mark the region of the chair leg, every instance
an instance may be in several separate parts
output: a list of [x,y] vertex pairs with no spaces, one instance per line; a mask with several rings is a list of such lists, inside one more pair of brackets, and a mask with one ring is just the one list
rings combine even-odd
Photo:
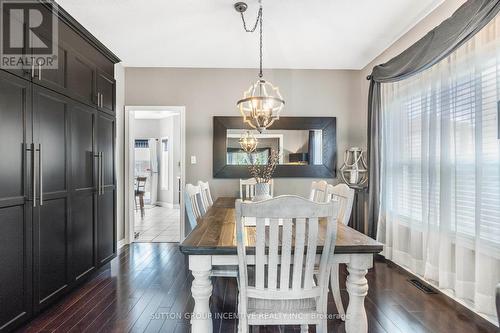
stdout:
[[340,292],[339,277],[339,265],[335,263],[332,267],[331,272],[331,276],[330,274],[331,279],[330,284],[331,282],[331,289],[335,304],[339,315],[342,320],[345,321],[345,311],[343,306]]
[[327,333],[327,320],[326,318],[320,321],[322,322],[318,325],[317,324],[317,328],[316,332],[323,332]]
[[301,325],[301,333],[308,333],[309,331],[308,325]]
[[143,219],[144,215],[144,197],[142,196],[140,196],[140,204],[141,216]]

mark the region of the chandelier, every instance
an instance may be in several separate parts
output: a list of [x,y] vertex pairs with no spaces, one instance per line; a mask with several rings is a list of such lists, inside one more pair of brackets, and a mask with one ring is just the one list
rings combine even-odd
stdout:
[[251,127],[261,132],[271,126],[279,117],[285,103],[280,93],[278,88],[271,83],[263,79],[263,18],[263,11],[262,0],[259,0],[259,9],[256,21],[254,25],[251,29],[247,28],[246,22],[244,17],[244,13],[248,7],[246,3],[240,1],[234,5],[236,11],[240,13],[243,23],[244,31],[253,33],[259,25],[260,42],[259,43],[259,77],[257,81],[250,86],[248,90],[243,93],[243,98],[238,101],[237,105],[243,117],[243,121]]
[[242,135],[240,139],[239,138],[239,143],[243,151],[247,153],[250,153],[254,152],[258,144],[258,140],[249,132],[251,131],[246,131],[246,133]]

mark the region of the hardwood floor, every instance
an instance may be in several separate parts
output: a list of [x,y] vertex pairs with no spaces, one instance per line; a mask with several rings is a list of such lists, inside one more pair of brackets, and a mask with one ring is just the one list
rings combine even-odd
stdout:
[[[160,243],[136,243],[122,248],[118,257],[83,285],[19,330],[19,332],[169,332],[189,332],[189,320],[183,315],[193,310],[193,301],[190,294],[190,289],[192,278],[187,268],[186,258],[180,253],[176,244]],[[397,268],[382,261],[376,261],[375,266],[368,274],[370,289],[365,302],[367,313],[370,333],[383,332],[452,332],[456,333],[487,332],[497,332],[497,328],[457,303],[440,294],[425,294],[407,281],[408,275]],[[236,282],[229,278],[215,278],[211,307],[213,313],[222,313],[226,315],[226,319],[214,318],[214,332],[236,332],[237,323],[234,317],[237,310],[236,302],[237,290]],[[299,327],[262,327],[259,332],[299,332]],[[344,332],[344,323],[338,319],[331,319],[329,323],[329,332]],[[345,282],[341,282],[342,296],[346,307],[348,297],[345,287]],[[329,314],[336,314],[335,306],[330,297]],[[341,267],[342,275],[346,276],[345,268]]]

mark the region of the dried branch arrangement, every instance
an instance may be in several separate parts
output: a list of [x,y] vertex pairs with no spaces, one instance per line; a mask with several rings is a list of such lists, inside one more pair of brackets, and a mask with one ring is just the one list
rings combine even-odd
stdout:
[[250,153],[249,156],[251,163],[249,166],[249,171],[251,175],[256,181],[258,183],[268,183],[272,178],[274,172],[279,161],[279,151],[272,149],[266,164],[261,164],[255,163]]

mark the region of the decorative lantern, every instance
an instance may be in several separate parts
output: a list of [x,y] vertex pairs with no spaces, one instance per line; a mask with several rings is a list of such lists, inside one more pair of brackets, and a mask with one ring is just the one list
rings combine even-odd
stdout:
[[363,150],[357,147],[353,147],[345,151],[344,158],[344,162],[340,170],[340,175],[342,179],[348,186],[352,188],[359,189],[366,187],[366,183],[368,179],[368,169]]

